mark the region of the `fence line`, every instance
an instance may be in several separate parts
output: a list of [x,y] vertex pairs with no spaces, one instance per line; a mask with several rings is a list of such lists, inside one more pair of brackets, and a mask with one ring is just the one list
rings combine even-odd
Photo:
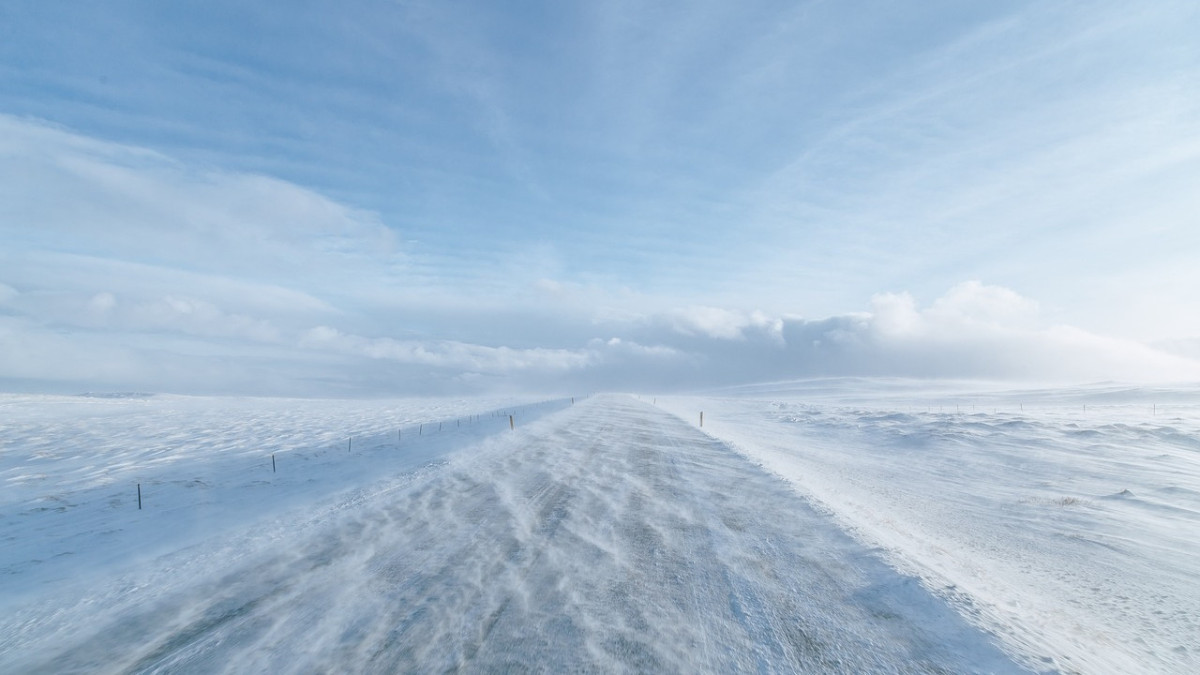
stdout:
[[[396,427],[395,443],[372,443],[372,439],[391,439],[391,431],[360,432],[347,436],[346,453],[354,457],[360,456],[362,452],[385,450],[402,451],[407,447],[404,441],[404,429],[408,429],[411,438],[411,426],[417,426],[419,438],[424,438],[423,425],[438,421],[438,432],[443,432],[447,421],[454,419],[455,425],[450,431],[460,434],[465,420],[469,429],[477,426],[485,413],[471,413],[450,418],[413,423]],[[574,404],[573,396],[511,406],[507,406],[486,411],[489,419],[503,420],[507,416],[510,431],[515,429],[515,418],[523,414],[542,411],[557,404],[560,410]],[[311,457],[326,455],[335,446],[317,446],[299,447],[284,451],[284,459],[291,457],[307,459]],[[144,472],[135,470],[135,474],[141,474],[142,480],[136,481],[136,489],[138,509],[143,510],[142,482],[147,482],[151,487],[176,480],[147,478]],[[248,465],[236,461],[222,468],[232,473],[249,470],[263,466],[262,462],[248,459]],[[272,474],[281,474],[275,451],[269,454]],[[147,497],[153,497],[159,490],[151,489]],[[284,475],[286,475],[288,462],[284,462]],[[355,453],[355,447],[362,449]],[[151,503],[147,502],[145,507],[150,507]],[[356,436],[360,442],[355,443]]]

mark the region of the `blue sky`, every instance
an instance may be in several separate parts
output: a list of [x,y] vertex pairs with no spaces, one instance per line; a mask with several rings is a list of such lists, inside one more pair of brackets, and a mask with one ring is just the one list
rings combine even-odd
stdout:
[[130,388],[261,393],[435,393],[493,387],[681,387],[809,375],[877,375],[1094,379],[1200,379],[1200,313],[1194,293],[1200,282],[1200,10],[1192,2],[940,2],[334,3],[153,2],[21,3],[0,9],[0,378],[10,388]]

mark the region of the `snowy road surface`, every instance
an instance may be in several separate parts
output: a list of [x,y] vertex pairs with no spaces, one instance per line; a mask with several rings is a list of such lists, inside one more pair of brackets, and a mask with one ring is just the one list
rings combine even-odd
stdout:
[[630,397],[599,397],[459,450],[447,459],[237,533],[216,537],[90,584],[85,594],[41,598],[0,619],[0,670],[7,672],[404,672],[471,671],[622,672],[1024,672],[993,645],[991,636],[967,624],[941,600],[881,562],[875,552],[849,538],[779,479],[677,418]]

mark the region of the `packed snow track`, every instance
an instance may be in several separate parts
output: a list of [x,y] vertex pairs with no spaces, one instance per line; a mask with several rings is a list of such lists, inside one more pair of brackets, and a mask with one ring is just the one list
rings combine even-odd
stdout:
[[601,396],[453,453],[448,459],[332,502],[153,559],[91,588],[88,596],[27,607],[7,624],[0,665],[5,672],[699,672],[912,673],[1026,672],[994,645],[992,636],[962,620],[944,601],[882,563],[875,552],[849,538],[784,482],[678,418],[632,397]]

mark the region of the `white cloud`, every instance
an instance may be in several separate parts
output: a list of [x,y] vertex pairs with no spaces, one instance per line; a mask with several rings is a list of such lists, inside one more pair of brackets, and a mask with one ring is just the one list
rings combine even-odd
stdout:
[[881,293],[872,297],[871,306],[872,326],[883,335],[910,335],[918,331],[921,326],[921,317],[916,307],[916,300],[909,293]]
[[452,341],[429,341],[399,340],[385,337],[369,338],[345,333],[328,326],[319,326],[305,332],[300,338],[299,345],[309,349],[326,350],[371,359],[389,360],[407,364],[417,364],[452,370],[492,374],[535,372],[560,372],[584,368],[595,362],[595,354],[581,350],[551,349],[516,349],[505,347],[491,347]]
[[669,329],[644,336],[680,353],[675,370],[656,373],[662,380],[679,386],[699,386],[816,376],[900,376],[930,378],[980,378],[1043,382],[1074,382],[1104,380],[1149,381],[1200,380],[1200,362],[1132,341],[1100,336],[1080,329],[1046,324],[1039,315],[1039,303],[1005,287],[970,280],[956,285],[924,307],[908,292],[877,294],[870,299],[870,311],[810,320],[791,316],[774,319],[743,312],[705,308],[669,311],[655,320]]
[[111,292],[101,292],[92,297],[87,306],[87,310],[94,315],[104,315],[112,311],[117,305],[116,297]]
[[[1130,341],[1099,336],[1076,328],[1040,325],[1032,302],[1008,289],[973,282],[957,286],[923,308],[907,293],[880,294],[871,299],[871,311],[813,320],[790,317],[772,319],[734,311],[697,313],[706,320],[687,325],[692,332],[681,332],[665,321],[640,319],[594,326],[608,335],[561,346],[510,347],[453,340],[362,336],[331,322],[294,330],[230,311],[198,298],[175,294],[132,300],[108,291],[74,300],[79,316],[72,331],[45,327],[23,317],[0,316],[0,380],[71,383],[77,389],[102,387],[144,390],[249,392],[254,393],[384,392],[433,393],[497,387],[560,390],[565,388],[682,389],[815,376],[883,376],[979,378],[1043,382],[1200,380],[1200,362]],[[534,332],[548,339],[561,327],[546,319]]]
[[405,264],[398,238],[375,214],[346,206],[305,188],[269,177],[189,167],[157,153],[134,147],[89,139],[49,125],[0,115],[0,198],[6,206],[5,218],[0,221],[0,234],[20,248],[12,253],[72,254],[183,271],[198,271],[252,280],[287,278],[294,284],[310,290],[335,281],[341,286],[354,278],[354,268],[367,264],[375,283],[386,282],[391,273]]
[[229,338],[240,338],[257,342],[279,342],[281,332],[268,321],[236,313],[229,313],[212,303],[201,299],[171,295],[165,295],[153,300],[135,305],[128,310],[126,327],[138,330],[169,330],[188,335]]
[[842,325],[828,332],[847,344],[847,333],[852,336],[857,358],[870,365],[865,373],[922,376],[977,376],[1069,381],[1108,379],[1176,381],[1200,379],[1200,362],[1172,355],[1135,341],[1099,336],[1077,328],[1065,326],[1043,326],[1038,315],[1038,303],[1004,287],[970,281],[955,286],[923,310],[908,293],[875,295],[866,323]]
[[533,283],[536,290],[551,296],[557,297],[563,295],[564,289],[562,283],[548,278],[542,278]]
[[63,330],[100,331],[114,335],[151,334],[209,338],[233,338],[258,343],[278,343],[282,335],[281,329],[270,320],[240,311],[231,311],[214,302],[182,293],[157,293],[151,288],[120,294],[104,291],[91,295],[70,291],[50,291],[25,295],[11,305],[26,319]]
[[631,340],[614,337],[605,340],[597,338],[589,342],[589,347],[592,351],[604,356],[610,360],[621,360],[626,357],[633,357],[639,359],[648,359],[656,361],[676,361],[689,359],[688,354],[678,349],[661,345],[646,346]]
[[1028,327],[1035,325],[1038,317],[1039,307],[1036,301],[1026,298],[1007,288],[991,285],[985,285],[978,281],[968,281],[955,286],[933,303],[927,314],[942,322],[964,325],[984,325],[1009,328]]
[[909,293],[883,293],[873,296],[870,303],[871,325],[878,337],[883,339],[921,337],[939,340],[957,340],[966,332],[1029,329],[1037,326],[1039,308],[1037,302],[1021,296],[1010,289],[993,285],[985,285],[978,281],[967,281],[955,286],[925,309],[918,309],[915,299]]
[[782,320],[768,316],[760,311],[745,312],[705,306],[693,306],[666,311],[661,317],[674,331],[689,336],[701,336],[723,340],[745,340],[749,333],[761,333],[777,339],[782,329]]

